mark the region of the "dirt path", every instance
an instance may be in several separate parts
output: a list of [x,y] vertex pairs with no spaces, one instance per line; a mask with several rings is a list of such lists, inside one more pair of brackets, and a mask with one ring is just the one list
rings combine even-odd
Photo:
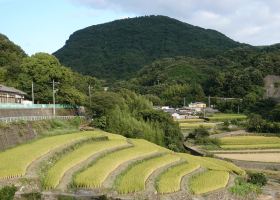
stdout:
[[133,146],[133,145],[128,143],[124,145],[108,149],[104,151],[94,154],[86,160],[82,162],[81,162],[67,171],[61,179],[56,189],[61,191],[65,191],[67,190],[67,186],[71,183],[73,174],[78,171],[82,169],[83,167],[87,166],[94,161],[100,157],[101,157],[109,153],[124,149],[128,148]]

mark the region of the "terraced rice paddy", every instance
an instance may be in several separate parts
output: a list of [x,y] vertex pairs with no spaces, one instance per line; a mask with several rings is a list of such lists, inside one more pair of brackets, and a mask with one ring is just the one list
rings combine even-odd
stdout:
[[236,160],[252,161],[259,162],[265,162],[280,163],[280,153],[252,153],[248,154],[244,153],[238,154],[234,153],[236,154],[216,154],[216,156],[223,158],[231,159]]
[[214,114],[214,115],[207,117],[212,121],[217,121],[232,120],[236,119],[241,120],[246,119],[247,117],[246,115],[238,114]]
[[224,161],[206,157],[202,157],[194,156],[187,154],[179,154],[182,158],[187,160],[187,162],[192,163],[198,164],[202,167],[210,170],[225,171],[235,173],[240,175],[244,175],[245,173],[245,171],[231,163]]
[[218,171],[210,170],[199,174],[192,177],[189,184],[189,187],[192,193],[197,194],[201,194],[205,193],[219,189],[226,187],[227,184],[229,180],[229,173],[225,171]]
[[186,175],[194,171],[200,167],[200,165],[198,164],[184,162],[184,163],[178,165],[170,168],[166,171],[160,175],[159,179],[158,179],[156,187],[157,187],[157,191],[162,194],[176,192],[180,190],[181,182],[182,178]]
[[161,156],[152,159],[146,160],[148,161],[137,163],[139,164],[134,165],[130,168],[124,173],[119,176],[116,181],[116,188],[119,193],[124,194],[131,193],[144,190],[145,188],[145,183],[149,176],[157,169],[164,166],[180,160],[180,157],[175,155],[176,154],[168,154]]
[[24,175],[28,166],[35,160],[51,151],[55,150],[55,149],[60,147],[69,145],[74,142],[78,140],[83,140],[95,137],[101,136],[101,132],[89,132],[85,133],[76,134],[78,133],[71,134],[61,135],[49,137],[41,139],[25,144],[16,147],[5,151],[0,153],[0,178],[6,178],[19,177]]
[[65,172],[74,166],[89,158],[91,156],[100,152],[114,148],[120,146],[126,145],[127,143],[126,138],[122,137],[118,135],[109,135],[109,140],[107,141],[94,142],[87,144],[84,145],[65,155],[56,162],[47,172],[43,180],[43,184],[44,188],[49,189],[55,188],[59,183],[60,180],[63,176]]
[[119,166],[124,163],[137,158],[154,154],[160,152],[168,152],[168,150],[141,139],[135,139],[131,141],[134,146],[130,148],[111,153],[105,156],[94,162],[92,166],[81,172],[81,173],[77,174],[74,180],[74,184],[78,187],[92,188],[101,187],[106,178]]
[[191,118],[189,119],[182,119],[176,120],[177,122],[182,123],[193,123],[202,122],[200,123],[204,122],[204,119],[196,118]]
[[269,149],[273,149],[280,148],[280,137],[275,137],[255,136],[237,136],[235,137],[227,137],[221,138],[221,148],[226,149]]
[[[180,190],[182,186],[187,187],[195,194],[199,194],[225,187],[228,181],[229,173],[234,174],[245,175],[244,171],[231,163],[213,158],[199,157],[181,153],[175,153],[167,149],[141,139],[128,139],[119,135],[111,134],[100,131],[94,131],[88,132],[55,136],[40,139],[8,150],[0,153],[0,179],[6,178],[7,179],[24,175],[28,166],[35,160],[39,162],[41,157],[49,152],[50,160],[46,161],[42,172],[37,174],[38,180],[42,180],[43,188],[51,190],[55,188],[57,190],[63,189],[73,182],[77,190],[92,189],[97,188],[103,192],[104,187],[104,182],[109,179],[111,184],[104,192],[115,190],[120,194],[125,194],[130,195],[135,192],[151,192],[150,187],[153,183],[159,194],[163,194],[172,193]],[[197,175],[189,174],[197,169],[206,170],[206,172]],[[183,186],[182,179],[186,175],[190,176],[188,184]]]
[[183,129],[195,129],[201,127],[207,128],[208,129],[213,128],[218,124],[214,123],[207,123],[201,122],[203,123],[180,123],[180,128]]

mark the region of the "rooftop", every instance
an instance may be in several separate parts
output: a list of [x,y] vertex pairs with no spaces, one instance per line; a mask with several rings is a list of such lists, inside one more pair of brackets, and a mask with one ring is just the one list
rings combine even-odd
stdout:
[[26,93],[22,91],[16,89],[12,87],[8,87],[0,84],[0,91],[3,92],[14,93],[15,94],[26,95]]

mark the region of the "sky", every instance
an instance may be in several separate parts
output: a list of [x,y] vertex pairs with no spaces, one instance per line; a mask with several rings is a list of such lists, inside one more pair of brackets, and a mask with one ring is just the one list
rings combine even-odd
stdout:
[[254,45],[267,45],[280,43],[280,0],[0,0],[0,33],[4,34],[9,37],[12,41],[21,46],[25,52],[31,55],[37,52],[43,52],[52,53],[61,48],[72,33],[78,30],[92,25],[99,24],[123,18],[147,15],[165,15],[194,25],[217,30],[237,41]]

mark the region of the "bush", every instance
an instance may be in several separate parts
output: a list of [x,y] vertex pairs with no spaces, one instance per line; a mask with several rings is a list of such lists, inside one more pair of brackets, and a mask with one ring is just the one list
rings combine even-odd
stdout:
[[34,193],[29,193],[21,195],[22,198],[23,196],[23,199],[28,200],[41,200],[42,195],[40,194],[42,193],[36,192],[32,192]]
[[235,185],[230,188],[229,187],[229,191],[233,194],[237,196],[246,197],[250,196],[254,194],[257,195],[261,193],[261,189],[259,185],[254,185],[256,184],[249,183],[242,177],[237,177],[235,180]]
[[202,145],[213,145],[220,146],[221,143],[219,139],[218,138],[214,138],[204,137],[202,138],[198,138],[195,140],[195,144]]
[[248,173],[248,182],[256,185],[263,186],[267,184],[267,180],[266,176],[262,173]]
[[188,138],[191,139],[205,138],[209,136],[210,135],[208,130],[201,126],[202,127],[200,127],[196,129],[188,135]]
[[17,190],[18,189],[14,186],[6,186],[0,189],[0,199],[3,200],[13,200],[15,193]]

